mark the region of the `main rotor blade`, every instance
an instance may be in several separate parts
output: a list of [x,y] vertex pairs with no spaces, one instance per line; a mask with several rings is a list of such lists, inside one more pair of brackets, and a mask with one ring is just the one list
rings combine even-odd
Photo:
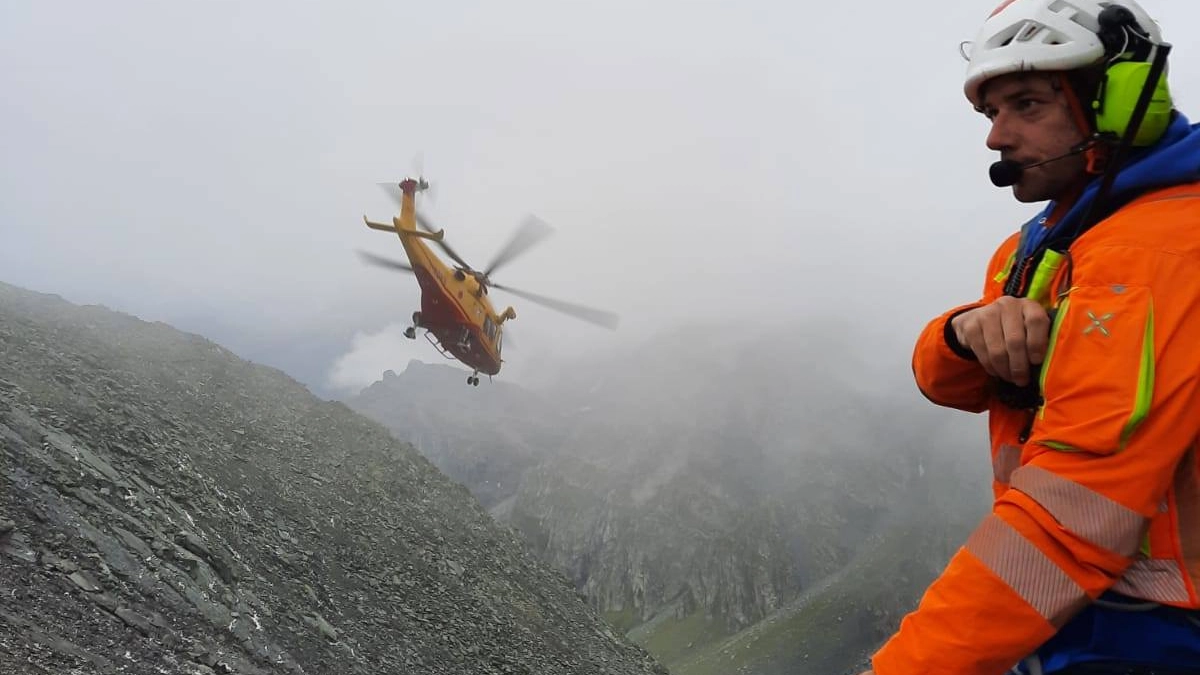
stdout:
[[[444,240],[435,242],[449,257],[462,267],[468,270],[472,269]],[[435,233],[439,231],[426,216],[422,215],[420,211],[416,211],[415,215],[418,226],[430,233]]]
[[616,314],[609,312],[563,301],[497,284],[493,282],[490,287],[503,290],[554,310],[596,325],[611,329],[616,329],[619,318]]
[[519,228],[505,246],[499,251],[483,273],[485,277],[489,277],[496,269],[510,261],[553,233],[553,228],[543,221],[532,215],[528,215]]
[[370,264],[388,269],[413,273],[413,268],[409,265],[384,257],[361,250],[357,250],[358,255],[366,262]]

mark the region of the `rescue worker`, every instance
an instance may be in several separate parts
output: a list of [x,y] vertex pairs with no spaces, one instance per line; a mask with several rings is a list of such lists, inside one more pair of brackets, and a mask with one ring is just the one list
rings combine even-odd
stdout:
[[998,247],[987,269],[982,299],[949,310],[926,325],[914,349],[913,370],[919,390],[935,404],[989,415],[995,498],[992,509],[871,662],[876,675],[999,675],[1003,673],[1200,673],[1200,129],[1172,106],[1163,70],[1170,47],[1149,15],[1131,0],[1009,0],[992,12],[975,41],[962,50],[968,58],[965,97],[992,122],[986,145],[1001,155],[992,178],[1022,202],[1048,202],[1044,209]]

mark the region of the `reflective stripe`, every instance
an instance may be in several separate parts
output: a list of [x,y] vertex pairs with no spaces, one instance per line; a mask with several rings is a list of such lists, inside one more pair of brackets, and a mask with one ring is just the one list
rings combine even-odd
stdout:
[[1081,452],[1077,448],[1061,442],[1050,440],[1043,440],[1038,443],[1051,449],[1062,452]]
[[998,273],[993,278],[994,281],[998,283],[1005,281],[1009,274],[1016,257],[1016,250],[1014,250],[1008,257]]
[[1154,385],[1155,373],[1154,348],[1154,332],[1153,328],[1154,314],[1152,298],[1143,333],[1142,352],[1140,360],[1134,408],[1129,419],[1122,431],[1120,442],[1121,450],[1125,448],[1134,432],[1144,420],[1149,412]]
[[1049,309],[1054,299],[1050,297],[1049,288],[1062,265],[1065,255],[1051,249],[1047,249],[1035,270],[1025,297],[1035,301]]
[[1013,472],[1020,466],[1021,451],[1021,447],[1006,443],[1000,446],[993,461],[993,469],[994,479],[998,482],[1004,484],[1010,483]]
[[[1053,319],[1048,340],[1048,348],[1043,360],[1039,377],[1039,391],[1044,394],[1045,390],[1046,379],[1058,341],[1058,333],[1070,309],[1070,297],[1068,296],[1061,302]],[[1045,410],[1045,403],[1038,408],[1038,418],[1044,418]]]
[[1190,598],[1178,564],[1174,560],[1156,559],[1142,559],[1135,561],[1113,588],[1113,590],[1132,597],[1166,603],[1188,603]]
[[[1194,595],[1200,596],[1200,460],[1197,456],[1197,448],[1194,444],[1192,449],[1187,452],[1177,468],[1174,484],[1178,534],[1185,567],[1188,573],[1191,590]],[[1200,606],[1199,602],[1192,606]]]
[[968,539],[965,548],[976,557],[1055,627],[1060,627],[1089,602],[1085,591],[1041,551],[1004,520],[993,514],[987,517]]
[[1149,522],[1147,518],[1105,496],[1038,466],[1029,465],[1019,469],[1012,475],[1012,487],[1031,497],[1050,513],[1061,525],[1092,543],[1123,556],[1132,557]]

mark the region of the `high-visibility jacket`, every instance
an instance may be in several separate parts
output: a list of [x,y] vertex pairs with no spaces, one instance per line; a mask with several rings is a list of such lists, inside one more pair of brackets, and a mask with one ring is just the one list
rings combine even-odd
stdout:
[[916,345],[912,367],[920,390],[937,404],[974,412],[988,411],[995,498],[993,509],[872,661],[877,675],[999,675],[1033,652],[1101,594],[1109,591],[1184,609],[1200,609],[1200,183],[1192,182],[1143,194],[1077,238],[1053,281],[1047,304],[1055,309],[1049,351],[1040,372],[1041,405],[1031,411],[1009,408],[996,398],[993,381],[976,361],[954,351],[946,322],[956,314],[999,298],[1019,239],[1016,234],[1003,243],[990,261],[982,299],[947,312],[927,325]]

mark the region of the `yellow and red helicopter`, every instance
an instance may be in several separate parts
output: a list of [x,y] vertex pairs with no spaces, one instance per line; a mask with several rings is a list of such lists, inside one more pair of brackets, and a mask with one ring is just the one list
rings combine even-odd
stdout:
[[[480,372],[492,377],[500,371],[503,325],[517,316],[512,306],[497,314],[489,298],[489,289],[498,289],[585,321],[612,329],[618,324],[616,314],[562,301],[495,283],[491,279],[492,273],[552,233],[550,226],[533,216],[526,219],[506,244],[483,270],[472,269],[444,240],[444,230],[436,229],[416,208],[416,194],[430,188],[424,178],[408,178],[397,185],[381,184],[401,209],[389,224],[370,221],[364,214],[364,221],[369,228],[398,234],[408,259],[408,264],[360,250],[359,255],[370,264],[415,275],[421,291],[421,308],[412,314],[412,325],[405,330],[406,338],[415,339],[417,330],[424,329],[426,338],[446,357],[456,359],[474,370],[466,382],[478,387]],[[425,242],[433,242],[455,263],[453,267],[442,261]]]

